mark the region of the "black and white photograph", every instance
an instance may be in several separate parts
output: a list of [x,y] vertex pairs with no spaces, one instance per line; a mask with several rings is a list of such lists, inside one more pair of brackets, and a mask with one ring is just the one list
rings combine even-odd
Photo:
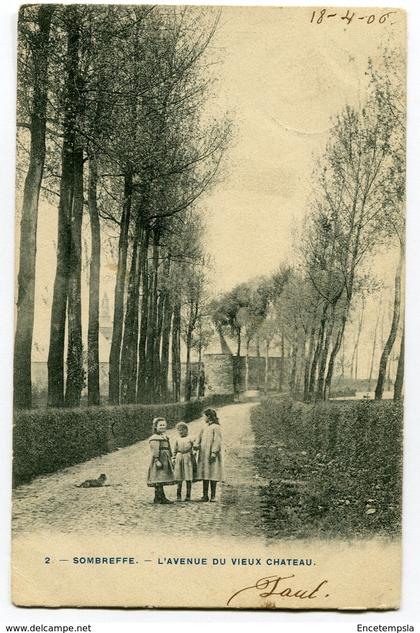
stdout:
[[60,4],[30,4],[20,7],[18,22],[17,81],[15,332],[13,382],[13,602],[21,606],[57,606],[303,609],[397,609],[400,595],[405,318],[406,18],[404,10],[383,8]]

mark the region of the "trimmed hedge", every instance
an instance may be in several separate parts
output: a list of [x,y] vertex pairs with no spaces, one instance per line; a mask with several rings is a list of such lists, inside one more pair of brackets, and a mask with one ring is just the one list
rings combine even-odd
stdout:
[[277,536],[311,537],[324,535],[352,537],[373,534],[395,534],[400,531],[401,515],[403,410],[402,404],[389,401],[348,401],[310,405],[285,399],[281,402],[267,400],[253,410],[251,418],[258,445],[254,455],[258,474],[269,482],[261,488],[264,527]]
[[110,452],[120,447],[124,447],[145,439],[151,434],[151,424],[154,417],[161,416],[167,419],[169,429],[181,420],[188,422],[199,417],[204,409],[209,406],[219,406],[233,402],[233,395],[216,395],[202,400],[180,403],[145,405],[132,405],[89,407],[16,411],[14,415],[13,440],[13,486],[28,482],[36,476],[53,472]]

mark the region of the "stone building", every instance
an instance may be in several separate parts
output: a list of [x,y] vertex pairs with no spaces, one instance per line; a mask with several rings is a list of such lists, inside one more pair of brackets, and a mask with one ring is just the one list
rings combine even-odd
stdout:
[[[203,360],[206,379],[206,394],[226,394],[235,392],[235,377],[236,379],[236,391],[243,392],[246,387],[246,356],[237,357],[232,351],[232,343],[227,341],[227,337],[215,332],[213,339],[203,356]],[[258,349],[255,345],[250,348],[249,360],[248,390],[253,391],[264,389],[265,385],[266,359],[258,353]],[[267,390],[272,391],[282,390],[286,375],[286,361],[279,355],[273,355],[278,351],[273,347],[274,354],[268,357]]]

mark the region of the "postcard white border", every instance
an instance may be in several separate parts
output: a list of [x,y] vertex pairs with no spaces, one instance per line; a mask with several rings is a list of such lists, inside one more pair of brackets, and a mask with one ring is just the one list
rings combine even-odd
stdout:
[[[175,631],[199,630],[223,623],[230,628],[233,623],[240,624],[242,632],[254,628],[257,622],[266,624],[268,631],[281,624],[283,630],[306,630],[310,623],[325,631],[340,624],[340,630],[356,630],[356,624],[420,624],[419,596],[420,592],[420,505],[418,501],[420,490],[420,406],[419,401],[420,381],[420,180],[420,4],[416,0],[396,1],[381,5],[402,8],[408,12],[408,190],[407,219],[407,321],[404,480],[404,545],[402,603],[399,611],[382,613],[298,612],[255,612],[133,611],[75,610],[19,609],[10,604],[10,522],[12,383],[14,240],[15,114],[16,23],[19,0],[4,0],[0,5],[0,134],[1,144],[0,177],[1,214],[0,243],[0,400],[1,414],[0,437],[0,505],[1,509],[0,538],[0,623],[16,624],[35,623],[115,623],[139,623],[144,631],[153,623],[171,624]],[[262,2],[213,0],[212,4],[300,6],[311,6],[319,3],[302,0],[298,2],[266,0]],[[375,6],[377,2],[331,0],[326,6]],[[210,4],[204,0],[188,1],[184,4]],[[113,4],[125,4],[118,0],[113,0]]]

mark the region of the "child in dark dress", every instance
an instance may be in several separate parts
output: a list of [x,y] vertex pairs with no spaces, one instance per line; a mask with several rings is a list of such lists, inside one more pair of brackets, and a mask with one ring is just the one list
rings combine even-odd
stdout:
[[172,455],[169,440],[166,434],[167,424],[164,418],[154,418],[152,426],[153,433],[149,439],[149,444],[151,452],[151,461],[149,467],[147,479],[147,485],[155,488],[155,492],[154,503],[167,504],[174,503],[166,498],[164,490],[164,485],[171,485],[175,484],[174,474],[171,459]]

